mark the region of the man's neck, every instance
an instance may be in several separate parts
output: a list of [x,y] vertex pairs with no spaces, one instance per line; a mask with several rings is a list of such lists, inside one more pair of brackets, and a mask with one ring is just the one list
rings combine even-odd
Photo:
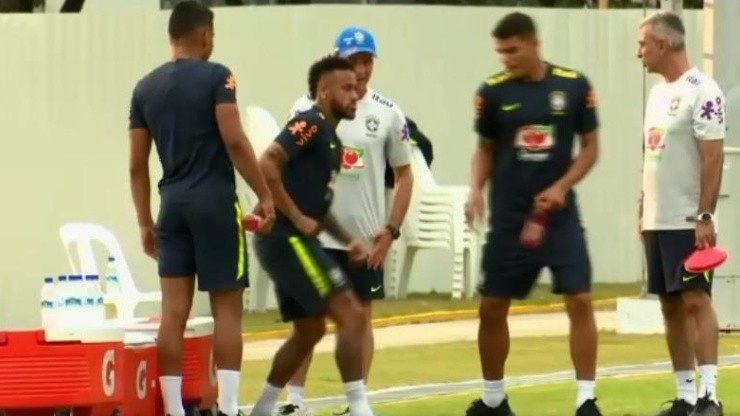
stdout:
[[191,46],[183,43],[172,44],[171,51],[171,55],[173,60],[184,59],[199,59],[199,58]]
[[316,106],[319,110],[326,118],[326,120],[330,122],[335,129],[336,129],[340,120],[332,113],[334,112],[329,111],[329,108],[325,103],[316,101]]
[[539,59],[533,65],[531,69],[528,74],[523,77],[525,81],[532,82],[536,82],[540,81],[546,77],[547,73],[547,63]]
[[679,53],[674,55],[669,59],[665,68],[661,74],[667,82],[674,82],[683,76],[691,67],[688,60],[686,53]]

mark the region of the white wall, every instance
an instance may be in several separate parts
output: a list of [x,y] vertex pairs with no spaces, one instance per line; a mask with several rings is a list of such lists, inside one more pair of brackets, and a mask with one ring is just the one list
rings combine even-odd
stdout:
[[[117,16],[106,14],[0,16],[0,48],[4,56],[3,75],[0,79],[0,124],[5,145],[0,157],[0,187],[5,190],[1,228],[4,232],[3,260],[0,264],[0,325],[20,326],[38,323],[38,288],[44,275],[69,271],[57,233],[60,223],[77,220],[96,221],[110,227],[120,239],[141,288],[157,289],[156,265],[140,253],[137,228],[128,188],[126,127],[130,92],[138,77],[168,58],[165,11]],[[373,86],[397,101],[434,141],[436,158],[432,169],[441,184],[467,182],[469,155],[476,141],[472,132],[472,93],[485,76],[501,70],[492,52],[489,31],[496,20],[511,9],[478,7],[314,6],[231,8],[217,10],[215,60],[229,65],[237,76],[240,105],[261,104],[282,120],[294,99],[305,91],[307,66],[329,51],[337,28],[352,23],[367,25],[375,31],[380,52]],[[600,96],[602,157],[594,172],[580,188],[580,198],[593,255],[596,279],[603,281],[633,281],[639,279],[640,253],[635,234],[636,206],[639,184],[643,74],[634,54],[636,27],[643,14],[637,10],[603,11],[531,9],[541,28],[544,56],[556,63],[586,71]],[[412,278],[412,290],[449,290],[449,276],[438,271],[449,267],[449,258],[439,253],[420,253]],[[686,11],[691,57],[698,60],[701,30],[699,12]],[[153,158],[155,181],[159,171]]]

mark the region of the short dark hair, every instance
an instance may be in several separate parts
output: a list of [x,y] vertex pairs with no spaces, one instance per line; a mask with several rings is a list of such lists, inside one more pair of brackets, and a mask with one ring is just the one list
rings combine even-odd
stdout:
[[534,36],[537,32],[536,26],[533,19],[529,15],[519,12],[513,12],[505,16],[500,20],[498,22],[491,32],[491,36],[497,39],[507,39],[516,36]]
[[191,34],[200,27],[206,26],[213,27],[214,14],[208,7],[195,1],[188,0],[178,3],[173,9],[170,16],[168,29],[171,39],[177,39]]
[[353,66],[347,59],[333,55],[329,55],[315,62],[309,69],[308,81],[310,98],[315,101],[318,85],[320,80],[324,75],[337,70],[354,70]]

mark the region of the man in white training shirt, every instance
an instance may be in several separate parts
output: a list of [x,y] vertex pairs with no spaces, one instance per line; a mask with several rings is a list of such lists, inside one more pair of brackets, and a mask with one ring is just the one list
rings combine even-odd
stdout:
[[[716,393],[718,346],[718,322],[711,303],[712,272],[694,273],[684,270],[683,261],[697,247],[701,248],[715,245],[714,216],[721,180],[725,131],[725,101],[722,92],[714,80],[690,66],[685,49],[685,30],[681,19],[672,12],[658,12],[644,20],[639,29],[637,54],[648,72],[659,74],[665,79],[653,87],[649,95],[644,124],[644,157],[642,195],[640,206],[640,223],[647,261],[648,292],[659,295],[664,317],[667,343],[676,378],[677,395],[670,407],[657,414],[663,416],[715,416],[724,414]],[[696,390],[694,363],[698,363],[700,381],[698,395]]]
[[[366,28],[351,26],[341,30],[334,41],[335,53],[350,60],[355,69],[359,99],[354,120],[341,120],[336,131],[343,145],[341,169],[335,185],[334,201],[331,210],[338,222],[354,235],[360,236],[371,248],[368,264],[358,265],[350,264],[344,246],[325,233],[319,236],[323,246],[344,270],[370,322],[371,316],[371,300],[385,298],[382,266],[392,242],[400,236],[399,229],[409,205],[413,184],[408,128],[405,117],[398,105],[368,87],[372,73],[376,49],[373,35]],[[310,355],[288,384],[288,403],[280,408],[279,415],[303,415],[303,388],[311,359]],[[366,383],[374,351],[372,325],[368,323],[363,342],[363,374]],[[393,169],[395,178],[394,195],[389,215],[386,218],[385,170],[387,161]],[[312,98],[304,95],[297,100],[290,112],[291,116],[309,109],[313,104]],[[337,415],[350,414],[348,407]]]

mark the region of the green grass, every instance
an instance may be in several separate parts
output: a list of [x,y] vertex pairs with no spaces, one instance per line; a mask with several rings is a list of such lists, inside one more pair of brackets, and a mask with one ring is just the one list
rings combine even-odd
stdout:
[[[369,388],[373,390],[395,386],[469,380],[480,377],[477,342],[457,342],[434,345],[391,348],[377,350],[369,381]],[[569,370],[571,366],[566,337],[540,337],[536,338],[514,338],[511,342],[511,351],[507,366],[507,375],[517,375]],[[599,366],[641,363],[668,360],[663,336],[623,335],[604,331],[599,337]],[[315,355],[308,377],[305,393],[307,397],[319,397],[342,394],[342,386],[332,353],[321,353]],[[244,362],[240,402],[247,403],[255,400],[269,370],[270,360]],[[740,354],[740,335],[720,335],[720,355]]]
[[[597,381],[596,395],[598,396],[598,404],[605,416],[644,416],[656,413],[663,401],[670,400],[675,394],[673,378],[669,373],[624,377],[603,378]],[[517,415],[558,416],[574,414],[575,387],[573,382],[559,382],[525,387],[515,386],[507,389],[511,406]],[[478,391],[461,394],[447,395],[397,402],[375,403],[373,407],[378,415],[389,416],[446,416],[463,415],[468,403],[478,397]],[[718,380],[718,395],[723,403],[725,416],[740,416],[740,395],[737,390],[740,385],[740,368],[720,368]],[[319,413],[319,415],[329,414],[327,410]]]
[[[373,318],[384,318],[397,316],[430,312],[469,309],[475,309],[478,305],[478,298],[470,299],[452,300],[449,294],[433,294],[411,294],[405,299],[390,299],[374,302]],[[257,332],[288,328],[286,324],[282,322],[276,310],[259,313],[245,313],[243,323],[243,332]],[[609,299],[624,296],[631,296],[639,294],[641,289],[641,283],[628,283],[624,284],[595,284],[593,288],[593,299]],[[549,285],[537,285],[527,299],[513,302],[513,305],[540,305],[561,302],[561,297],[551,294]]]

